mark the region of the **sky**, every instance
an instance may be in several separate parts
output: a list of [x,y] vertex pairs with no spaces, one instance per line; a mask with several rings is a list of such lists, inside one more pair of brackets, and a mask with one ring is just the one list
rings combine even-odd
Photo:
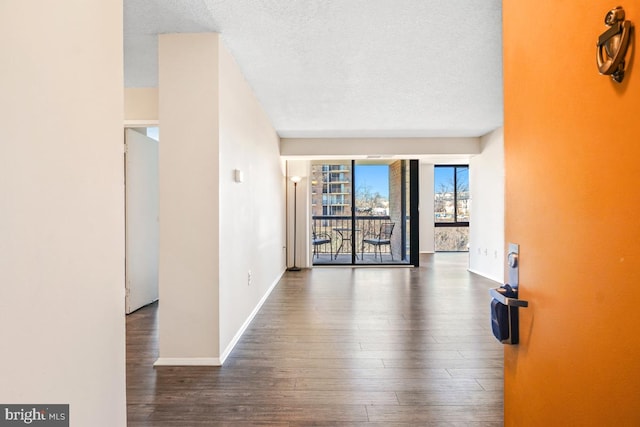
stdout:
[[355,168],[356,190],[363,186],[367,186],[371,187],[371,193],[375,194],[377,191],[382,196],[388,199],[389,193],[389,165],[356,165]]
[[[388,199],[389,195],[389,165],[361,165],[355,164],[356,188],[357,189],[363,186],[369,186],[372,193],[379,192],[380,195]],[[453,179],[454,167],[436,167],[434,170],[434,187],[436,192],[442,188],[440,184],[444,184],[448,191],[453,191]],[[468,185],[468,169],[464,169],[459,172],[458,178]]]
[[453,177],[453,168],[446,168],[436,167],[434,170],[435,179],[434,177],[434,186],[436,193],[441,189],[443,184],[446,187],[452,189]]
[[[454,172],[455,167],[434,167],[434,187],[436,192],[440,191],[443,183],[446,188],[448,192],[453,190]],[[469,183],[468,179],[468,168],[459,168],[458,171],[458,186],[460,191],[461,186],[465,186],[468,188]]]

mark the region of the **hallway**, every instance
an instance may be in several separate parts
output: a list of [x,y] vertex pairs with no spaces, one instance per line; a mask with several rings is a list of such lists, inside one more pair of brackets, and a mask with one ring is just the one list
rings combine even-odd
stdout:
[[490,334],[488,289],[496,283],[466,271],[468,253],[442,253],[434,255],[421,255],[421,268],[324,268],[286,273],[222,367],[151,367],[157,356],[157,302],[127,317],[127,394],[129,426],[330,426],[400,426],[404,425],[501,426],[503,417],[502,404],[502,346]]

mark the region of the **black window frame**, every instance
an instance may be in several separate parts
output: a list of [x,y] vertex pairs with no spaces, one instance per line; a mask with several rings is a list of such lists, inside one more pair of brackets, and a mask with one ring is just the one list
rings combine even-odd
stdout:
[[[454,186],[453,190],[454,196],[454,222],[438,222],[434,220],[434,227],[469,227],[469,221],[458,221],[458,181],[457,183],[458,175],[458,168],[467,168],[467,175],[469,176],[470,169],[468,164],[456,164],[454,165],[434,165],[434,168],[453,168],[454,174]],[[435,197],[435,186],[434,188],[434,199]]]

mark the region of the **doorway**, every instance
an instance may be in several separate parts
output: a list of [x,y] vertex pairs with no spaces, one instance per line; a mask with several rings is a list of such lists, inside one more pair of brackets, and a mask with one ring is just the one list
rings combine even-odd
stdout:
[[128,314],[158,299],[158,254],[159,250],[158,209],[159,182],[158,171],[158,140],[147,135],[157,136],[157,131],[142,129],[125,129],[125,274],[126,282],[125,312]]

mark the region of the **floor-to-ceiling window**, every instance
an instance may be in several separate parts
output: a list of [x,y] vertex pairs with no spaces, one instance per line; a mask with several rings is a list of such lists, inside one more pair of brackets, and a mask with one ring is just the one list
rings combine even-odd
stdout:
[[397,264],[418,265],[417,236],[417,160],[376,160],[318,161],[311,164],[312,241],[313,261],[314,265],[331,264]]
[[436,165],[434,169],[435,173],[434,181],[435,189],[434,219],[435,225],[435,251],[468,251],[470,210],[469,185],[469,165]]

